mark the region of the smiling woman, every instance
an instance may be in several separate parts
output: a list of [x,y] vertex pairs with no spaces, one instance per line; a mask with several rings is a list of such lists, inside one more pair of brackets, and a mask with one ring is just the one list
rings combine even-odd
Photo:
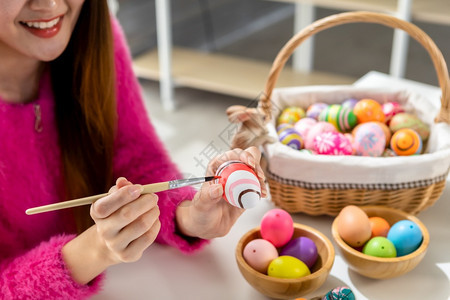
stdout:
[[27,29],[33,34],[39,37],[44,38],[49,38],[53,37],[58,33],[61,28],[62,20],[63,16],[59,16],[55,18],[50,20],[38,20],[19,22]]
[[[0,266],[0,295],[6,299],[48,299],[49,295],[55,299],[83,299],[97,292],[103,277],[102,273],[111,265],[138,260],[146,249],[155,242],[171,245],[186,253],[200,249],[209,239],[225,235],[244,211],[223,201],[223,189],[220,184],[204,183],[199,192],[187,187],[168,192],[143,194],[142,184],[146,184],[181,179],[181,174],[171,160],[148,118],[142,98],[140,87],[131,67],[131,57],[121,28],[116,19],[110,16],[106,0],[85,1],[79,0],[0,0],[0,142]],[[239,160],[249,165],[256,173],[265,196],[264,175],[259,164],[260,153],[255,147],[244,150],[235,149],[209,161],[207,175],[212,175],[225,160]],[[106,194],[90,206],[29,216],[24,213],[29,208],[102,193]]]

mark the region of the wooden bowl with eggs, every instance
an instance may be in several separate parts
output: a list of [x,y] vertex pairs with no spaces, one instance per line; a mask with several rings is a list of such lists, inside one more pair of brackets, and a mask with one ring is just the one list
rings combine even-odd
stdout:
[[420,228],[423,237],[422,242],[418,248],[413,252],[403,256],[393,257],[378,257],[365,254],[348,245],[341,237],[338,231],[338,222],[339,214],[334,220],[332,226],[332,236],[339,252],[350,268],[361,275],[371,278],[378,279],[385,279],[397,277],[405,274],[412,270],[418,265],[425,255],[428,247],[430,238],[428,230],[422,222],[416,217],[403,211],[397,209],[381,206],[359,206],[366,213],[368,217],[372,217],[376,216],[384,218],[391,226],[401,220],[409,220],[415,223]]
[[335,253],[333,245],[327,237],[319,231],[311,227],[302,224],[294,223],[294,231],[292,239],[300,237],[307,237],[313,241],[316,245],[318,254],[317,260],[310,270],[311,274],[298,278],[280,278],[269,276],[254,269],[248,264],[244,258],[243,253],[245,246],[251,241],[257,239],[261,239],[260,227],[252,229],[242,236],[238,243],[235,251],[235,255],[238,267],[241,273],[248,283],[261,293],[269,297],[279,299],[290,299],[299,297],[315,291],[324,283],[328,276],[334,263]]

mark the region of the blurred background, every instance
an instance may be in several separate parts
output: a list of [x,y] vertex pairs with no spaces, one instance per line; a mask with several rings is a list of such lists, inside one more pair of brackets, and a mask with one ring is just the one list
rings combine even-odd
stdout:
[[[148,111],[154,125],[174,160],[186,174],[203,174],[205,159],[229,148],[222,136],[230,126],[225,113],[226,108],[234,104],[255,105],[254,101],[262,91],[272,62],[281,48],[295,33],[294,23],[299,21],[299,5],[308,1],[298,0],[297,6],[294,1],[234,0],[174,0],[160,3],[170,4],[167,25],[171,35],[173,88],[170,97],[175,104],[172,109],[164,104],[164,87],[159,83],[158,50],[155,0],[111,0],[111,8],[116,14],[124,29],[133,55],[136,73],[140,79]],[[380,25],[359,23],[343,25],[331,28],[315,35],[312,50],[313,55],[310,64],[311,72],[304,76],[297,77],[291,58],[282,73],[286,80],[276,85],[350,84],[372,70],[389,74],[394,30]],[[411,3],[411,22],[426,32],[441,50],[446,61],[450,61],[450,2],[446,0],[338,0],[311,0],[309,19],[316,20],[330,15],[353,10],[367,10],[392,14],[398,13],[398,5],[406,2]],[[436,86],[438,85],[436,74],[428,54],[415,40],[409,39],[405,60],[404,78]]]

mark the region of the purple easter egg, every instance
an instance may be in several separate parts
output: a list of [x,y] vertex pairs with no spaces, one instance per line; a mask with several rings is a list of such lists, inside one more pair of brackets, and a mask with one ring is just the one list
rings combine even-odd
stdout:
[[279,141],[283,144],[288,146],[296,150],[299,150],[303,148],[303,143],[304,145],[303,139],[301,136],[295,129],[291,128],[288,128],[284,130],[279,134]]
[[358,101],[359,100],[352,98],[348,98],[350,99],[345,100],[342,104],[343,107],[347,107],[348,108],[353,109],[353,108]]
[[299,259],[307,265],[309,269],[314,265],[318,257],[318,253],[316,244],[308,237],[299,237],[289,241],[282,249],[279,256],[286,255],[295,257]]

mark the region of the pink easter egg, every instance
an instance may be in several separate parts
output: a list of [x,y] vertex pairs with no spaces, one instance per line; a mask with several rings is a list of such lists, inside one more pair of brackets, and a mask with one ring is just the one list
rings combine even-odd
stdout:
[[325,132],[316,137],[314,141],[314,147],[315,151],[319,154],[326,155],[351,155],[353,150],[350,141],[342,133],[334,132]]
[[369,156],[376,157],[382,155],[386,146],[386,137],[383,129],[375,122],[367,122],[360,125],[354,136],[354,142],[353,146],[355,150],[355,154],[361,156]]
[[308,133],[304,142],[305,142],[305,146],[304,147],[305,149],[314,150],[314,141],[315,137],[325,132],[337,132],[337,129],[330,123],[323,121],[319,121],[311,127]]
[[269,265],[272,260],[278,257],[278,252],[275,246],[270,242],[264,239],[254,239],[247,244],[244,248],[243,252],[243,256],[246,262],[254,269],[260,272],[265,274],[267,273],[267,269]]
[[277,209],[272,209],[265,213],[261,221],[260,230],[262,238],[269,241],[276,247],[281,247],[285,245],[291,238],[294,231],[293,220],[289,213],[285,210],[275,208]]
[[399,113],[404,112],[404,110],[400,104],[401,103],[395,102],[389,102],[382,104],[382,110],[385,116],[385,123],[388,125],[393,116],[394,116]]
[[316,120],[312,118],[307,117],[301,119],[297,122],[295,123],[294,127],[300,135],[304,138],[306,138],[307,134],[312,126],[318,122]]

